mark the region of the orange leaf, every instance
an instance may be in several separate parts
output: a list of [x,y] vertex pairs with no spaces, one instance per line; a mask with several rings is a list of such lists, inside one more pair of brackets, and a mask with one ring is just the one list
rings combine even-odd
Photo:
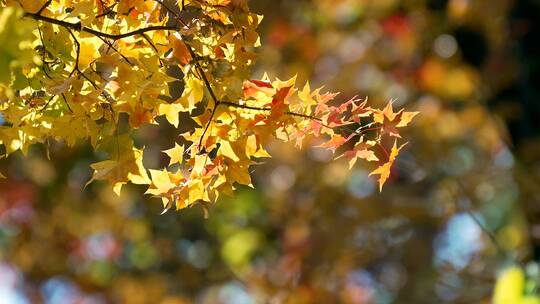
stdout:
[[390,154],[388,161],[369,174],[369,176],[374,175],[379,175],[379,180],[378,178],[379,186],[379,190],[382,191],[382,189],[385,183],[389,177],[390,175],[393,164],[400,151],[406,144],[401,145],[398,149],[397,146],[397,141],[395,141]]
[[337,149],[343,145],[348,141],[348,139],[343,137],[340,135],[335,135],[328,141],[324,143],[319,146],[320,147],[326,148],[330,150],[334,153],[335,153],[336,149]]
[[243,90],[245,98],[249,98],[255,96],[258,92],[262,92],[266,94],[273,94],[273,86],[269,83],[263,81],[255,80],[248,80],[250,81],[245,81],[243,84]]
[[173,34],[169,36],[169,43],[173,50],[172,55],[179,61],[181,65],[187,65],[192,59],[191,55],[185,43],[175,35]]

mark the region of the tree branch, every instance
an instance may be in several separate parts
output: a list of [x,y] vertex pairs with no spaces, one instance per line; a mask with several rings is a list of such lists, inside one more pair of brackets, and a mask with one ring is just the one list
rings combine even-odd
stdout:
[[219,104],[219,103],[213,107],[209,120],[206,125],[204,130],[203,131],[199,140],[198,149],[200,151],[205,135],[207,132],[209,128],[212,123],[213,118],[215,115],[215,113]]
[[198,60],[198,57],[191,47],[187,42],[186,44],[185,44],[193,59],[197,70],[201,76],[214,102],[215,107],[217,107],[220,103],[217,98],[203,69],[200,64]]
[[273,110],[269,107],[263,108],[251,106],[240,104],[235,103],[226,101],[222,101],[221,103],[228,106],[238,108],[253,110],[258,111],[270,111]]
[[[232,107],[240,108],[244,109],[260,111],[270,111],[273,109],[269,107],[267,107],[263,108],[251,106],[225,101],[221,101],[220,104],[226,105]],[[284,114],[292,116],[304,118],[314,120],[322,123],[322,119],[312,116],[294,112],[289,111],[285,111]],[[321,125],[322,125],[328,128],[332,128],[321,123]]]
[[173,26],[157,25],[159,26],[151,26],[144,28],[138,29],[130,32],[118,34],[112,34],[98,31],[88,27],[83,27],[81,23],[73,23],[60,20],[32,13],[25,13],[24,17],[29,17],[35,20],[40,21],[46,22],[58,25],[72,30],[84,32],[103,38],[109,38],[107,39],[117,40],[137,35],[140,35],[150,31],[167,30],[177,30],[177,28]]
[[[133,67],[134,65],[134,64],[130,62],[128,58],[119,51],[112,43],[108,41],[104,38],[100,36],[96,36],[102,41],[109,46],[109,48],[113,50],[121,56],[129,65]],[[146,38],[146,35],[144,34],[141,35]]]
[[80,44],[78,40],[74,34],[71,29],[67,28],[67,30],[71,36],[76,46],[76,58],[75,62],[74,67],[69,76],[71,77],[75,71],[79,71],[79,67],[80,51]]

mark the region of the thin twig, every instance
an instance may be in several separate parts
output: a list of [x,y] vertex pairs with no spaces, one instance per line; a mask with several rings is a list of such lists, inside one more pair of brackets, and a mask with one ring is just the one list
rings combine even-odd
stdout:
[[41,56],[42,55],[43,66],[45,67],[43,70],[47,78],[52,79],[52,77],[48,74],[47,69],[51,70],[50,69],[46,60],[47,50],[44,43],[43,34],[40,26],[37,26],[41,45],[43,49]]
[[[272,111],[272,107],[257,107],[241,104],[225,101],[220,101],[219,105],[220,104],[226,105],[232,107],[258,111]],[[308,119],[313,120],[317,122],[322,126],[330,129],[334,129],[333,128],[323,123],[321,118],[320,120],[320,118],[304,114],[289,111],[285,111],[284,114]]]
[[155,45],[149,37],[145,34],[141,34],[142,37],[148,42],[155,52],[158,57],[159,61],[161,67],[163,67],[162,59],[160,57],[159,51]]
[[209,120],[206,125],[204,130],[201,136],[199,141],[198,150],[200,151],[204,137],[209,128],[212,123],[213,118],[218,107],[219,103],[213,107]]
[[[124,55],[115,47],[114,46],[111,42],[107,41],[104,37],[96,36],[100,39],[105,43],[112,49],[122,57],[129,65],[133,67],[134,65],[134,64],[130,62],[128,58]],[[144,38],[145,36],[145,34],[141,34],[143,35]]]
[[163,1],[157,0],[153,0],[162,6],[166,10],[171,14],[175,16],[177,19],[181,20],[180,15],[176,13],[173,9],[169,8]]
[[[116,13],[113,9],[117,4],[118,3],[114,3],[109,7],[107,7],[102,3],[102,6],[105,8],[101,14],[96,15],[96,19],[98,19],[107,16],[112,13]],[[100,0],[101,3],[102,1]]]
[[52,0],[48,0],[35,14],[40,15],[41,15],[41,14],[43,11],[44,10],[51,4]]
[[496,237],[480,220],[471,210],[466,210],[465,212],[469,215],[478,226],[483,232],[483,233],[487,235],[490,240],[494,245],[499,253],[501,253],[501,255],[505,255],[504,250],[501,246],[496,238]]
[[252,110],[259,111],[270,111],[273,109],[269,107],[262,108],[241,104],[239,104],[235,103],[226,101],[222,101],[221,103],[228,106],[233,107],[239,108]]
[[188,43],[185,43],[185,44],[193,59],[196,68],[204,82],[206,87],[208,90],[214,102],[215,106],[216,106],[220,103],[217,98],[203,69],[199,62],[199,58],[192,48]]
[[66,29],[69,33],[73,39],[76,46],[76,59],[75,64],[73,69],[69,75],[71,77],[75,71],[79,71],[79,67],[80,49],[80,44],[78,40],[72,31],[68,28],[66,28]]
[[68,109],[72,114],[73,112],[64,94],[65,93],[61,93],[61,95]]
[[[499,256],[504,258],[508,258],[508,255],[504,249],[500,244],[497,239],[494,233],[488,229],[474,213],[468,208],[463,209],[473,220],[482,231],[488,238],[495,248]],[[459,181],[455,182],[459,187],[461,191],[465,196],[470,198],[466,190],[466,187]],[[462,208],[457,204],[457,200],[453,200],[458,211]]]
[[54,97],[56,97],[56,95],[53,95],[42,108],[41,108],[39,112],[41,113],[42,112],[46,109]]

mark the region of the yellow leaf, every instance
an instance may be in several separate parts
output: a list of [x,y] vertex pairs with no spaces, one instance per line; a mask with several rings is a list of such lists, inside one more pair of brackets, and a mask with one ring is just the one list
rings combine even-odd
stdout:
[[317,103],[313,98],[309,82],[306,82],[305,86],[304,86],[303,90],[298,92],[298,95],[301,101],[303,102],[302,105],[305,109],[305,113],[306,115],[310,115],[312,111],[312,106],[316,105]]
[[406,112],[402,110],[397,112],[393,112],[393,106],[392,108],[393,101],[390,101],[382,111],[380,110],[372,109],[374,122],[382,125],[381,130],[382,134],[388,134],[392,136],[400,138],[399,132],[397,128],[406,127],[419,112]]
[[154,170],[150,169],[151,178],[152,182],[150,187],[146,192],[147,194],[160,195],[167,193],[177,185],[171,182],[169,174],[166,170]]
[[117,182],[117,183],[113,185],[113,192],[118,195],[120,195],[122,186],[126,184],[127,183],[121,182]]
[[187,81],[186,82],[186,92],[188,92],[188,98],[189,106],[194,106],[203,99],[204,95],[204,87],[201,82],[201,81],[193,77],[188,77]]
[[181,163],[183,162],[184,152],[184,147],[179,145],[175,142],[175,146],[172,148],[168,150],[162,151],[167,154],[170,158],[169,166],[170,166],[176,163]]
[[267,157],[271,157],[271,155],[262,147],[258,145],[256,136],[252,135],[247,138],[246,143],[246,147],[245,151],[247,156],[250,157],[262,158]]
[[419,112],[407,112],[403,111],[402,113],[401,111],[401,118],[399,122],[396,126],[397,127],[404,127],[408,125],[417,114],[419,114]]
[[88,68],[88,67],[96,58],[99,55],[96,44],[96,40],[92,38],[91,41],[84,41],[84,40],[80,43],[79,68],[82,70]]
[[220,154],[231,159],[232,160],[236,162],[240,160],[240,159],[234,151],[229,141],[220,141],[221,145],[219,149]]
[[231,184],[235,182],[252,187],[251,178],[249,172],[249,166],[251,162],[249,159],[245,161],[241,161],[233,162],[228,164],[228,169],[227,173],[228,179]]
[[188,205],[190,205],[200,200],[208,201],[208,196],[207,196],[203,182],[199,179],[195,179],[197,180],[192,180],[188,187],[189,187],[189,195],[188,201],[189,199]]
[[399,153],[399,151],[406,145],[404,144],[397,148],[397,141],[395,141],[391,151],[391,153],[387,162],[379,167],[375,170],[370,173],[369,176],[374,175],[379,175],[379,180],[378,178],[379,186],[379,190],[382,191],[382,189],[385,183],[389,177],[391,172],[391,169],[396,158]]
[[208,159],[208,155],[202,154],[196,154],[194,157],[194,162],[191,173],[193,177],[194,176],[199,177],[204,175],[204,169]]
[[90,165],[94,172],[92,178],[85,184],[87,185],[96,180],[106,180],[113,184],[113,189],[119,196],[122,186],[128,182],[131,182],[135,184],[148,184],[150,181],[142,162],[143,155],[143,151],[132,147],[131,150],[126,150],[121,153],[118,160],[107,160],[95,163]]
[[181,112],[185,111],[184,105],[180,104],[172,103],[174,104],[160,104],[158,110],[158,115],[165,115],[166,118],[169,123],[177,128],[178,128],[179,122],[179,112]]
[[355,146],[353,150],[345,152],[342,156],[349,158],[349,169],[351,169],[354,165],[358,159],[364,159],[368,161],[377,161],[379,160],[373,151],[369,149],[375,144],[369,141],[363,143],[363,137]]

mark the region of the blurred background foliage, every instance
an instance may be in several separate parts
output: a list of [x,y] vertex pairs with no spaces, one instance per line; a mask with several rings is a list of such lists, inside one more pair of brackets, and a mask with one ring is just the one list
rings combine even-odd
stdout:
[[[89,164],[99,158],[83,145],[73,151],[58,143],[32,149],[29,159],[17,155],[1,162],[3,172],[8,172],[11,178],[0,182],[0,303],[167,303],[490,303],[495,288],[494,303],[536,303],[540,252],[540,87],[538,1],[440,0],[250,0],[251,10],[266,15],[260,31],[264,41],[255,75],[268,74],[284,78],[297,74],[301,80],[340,93],[344,100],[355,95],[369,96],[371,103],[381,106],[392,97],[401,108],[422,112],[405,136],[410,142],[395,166],[391,182],[379,195],[374,181],[360,165],[349,171],[345,161],[330,162],[330,156],[315,147],[299,151],[291,145],[277,144],[269,148],[275,157],[253,170],[255,189],[242,188],[235,197],[210,207],[207,220],[201,207],[162,215],[160,201],[144,196],[142,187],[130,186],[118,198],[103,183],[84,186],[91,174]],[[152,167],[166,164],[165,150],[175,130],[152,127],[143,128],[137,136],[155,141],[144,160]]]

